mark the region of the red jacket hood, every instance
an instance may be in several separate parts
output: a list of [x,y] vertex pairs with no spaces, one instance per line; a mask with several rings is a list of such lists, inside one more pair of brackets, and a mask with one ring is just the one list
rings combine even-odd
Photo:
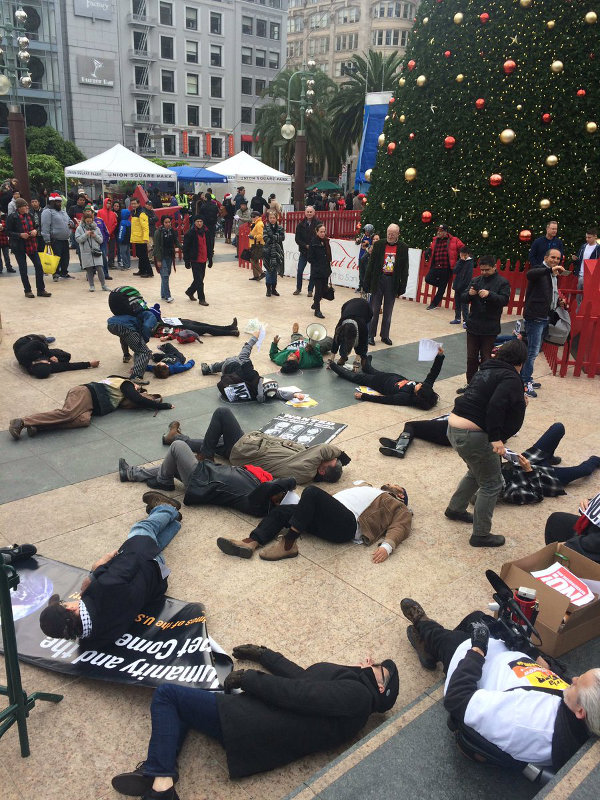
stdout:
[[110,210],[107,207],[107,202],[109,202],[109,198],[105,198],[103,205],[103,208],[97,212],[97,216],[104,222],[108,231],[109,235],[112,235],[116,228],[118,222],[116,213],[112,211],[112,206]]

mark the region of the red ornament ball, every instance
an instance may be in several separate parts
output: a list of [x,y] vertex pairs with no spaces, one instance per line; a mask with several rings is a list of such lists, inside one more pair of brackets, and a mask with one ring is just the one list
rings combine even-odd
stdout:
[[475,105],[478,110],[479,110],[483,109],[485,105],[485,99],[481,98],[479,98],[475,101]]
[[431,222],[432,218],[432,213],[429,211],[424,211],[422,214],[421,219],[423,223],[428,224]]
[[409,135],[409,139],[414,141],[415,135],[412,131]]
[[503,65],[504,72],[508,75],[512,74],[515,70],[517,66],[515,61],[511,59],[505,61]]
[[582,88],[580,88],[576,93],[578,97],[585,97],[586,95],[586,90]]
[[415,60],[412,60],[412,59],[408,61],[408,65],[409,71],[412,71],[416,65],[416,64]]
[[524,229],[520,231],[519,236],[519,240],[522,242],[527,243],[531,241],[532,237],[532,233],[530,230]]
[[552,120],[552,115],[548,113],[544,113],[543,115],[542,113],[542,122],[545,124],[549,124]]
[[444,53],[445,58],[447,58],[447,59],[451,57],[451,52],[450,50],[446,50]]
[[485,24],[489,21],[490,17],[488,13],[482,13],[479,17],[481,24]]
[[388,154],[392,154],[395,151],[396,147],[396,143],[394,142],[392,142],[388,144],[387,150]]
[[456,142],[455,138],[451,136],[446,136],[444,140],[444,144],[445,148],[449,150],[453,148]]
[[494,187],[498,186],[502,183],[503,179],[501,174],[495,173],[490,176],[489,181],[490,185]]
[[391,99],[390,97],[389,103],[391,104],[395,102],[395,98],[393,96]]

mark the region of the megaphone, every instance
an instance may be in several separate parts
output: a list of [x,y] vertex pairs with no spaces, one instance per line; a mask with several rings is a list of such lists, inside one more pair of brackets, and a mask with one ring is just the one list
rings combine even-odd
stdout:
[[327,335],[327,331],[324,325],[317,323],[312,323],[307,326],[306,333],[307,337],[312,341],[316,341],[317,342],[323,340]]

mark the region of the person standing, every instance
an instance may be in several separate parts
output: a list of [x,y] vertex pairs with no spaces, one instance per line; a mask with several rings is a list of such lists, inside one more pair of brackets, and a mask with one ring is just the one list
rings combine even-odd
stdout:
[[578,278],[578,282],[577,287],[578,291],[577,300],[577,308],[579,311],[583,298],[584,272],[584,261],[591,259],[600,259],[600,245],[597,241],[598,235],[598,229],[595,227],[590,227],[586,232],[586,241],[580,248],[576,257],[574,257],[574,273]]
[[393,223],[388,226],[386,240],[374,242],[364,279],[364,290],[371,293],[371,307],[373,315],[370,325],[369,336],[369,345],[375,345],[375,337],[377,330],[381,305],[383,300],[383,316],[380,333],[382,342],[387,345],[392,345],[389,335],[391,320],[396,297],[400,297],[405,292],[408,278],[408,245],[399,239],[400,230],[398,225]]
[[558,226],[557,221],[553,220],[547,223],[545,235],[535,239],[531,246],[528,257],[530,265],[537,266],[543,262],[547,252],[551,249],[557,249],[560,253],[561,261],[564,253],[564,245],[561,239],[557,238]]
[[311,275],[314,285],[314,301],[311,307],[315,311],[315,316],[321,319],[325,318],[320,309],[320,303],[325,293],[329,277],[332,273],[331,266],[332,259],[330,243],[326,231],[325,223],[320,223],[316,228],[314,237],[309,247],[308,254],[308,260],[311,265]]
[[43,237],[41,234],[41,218],[42,210],[39,199],[36,197],[32,197],[29,207],[29,212],[33,220],[35,229],[38,231],[37,240],[37,246],[38,252],[42,252],[45,250]]
[[427,310],[433,310],[439,307],[441,303],[452,272],[452,266],[458,259],[460,248],[464,247],[463,242],[457,237],[450,234],[447,225],[440,224],[429,249],[430,257],[429,267],[435,277],[436,293]]
[[[0,273],[3,271],[2,260],[3,257],[7,273],[15,273],[16,271],[12,266],[10,259],[10,241],[9,236],[6,230],[7,215],[0,211]],[[41,230],[38,226],[36,230]]]
[[451,320],[449,324],[461,324],[461,314],[463,326],[465,329],[469,313],[469,305],[464,296],[468,290],[473,276],[474,264],[473,256],[470,250],[464,245],[459,252],[459,258],[454,267],[453,274],[454,303],[455,315],[455,319]]
[[111,198],[105,198],[104,205],[97,215],[103,222],[108,233],[108,240],[105,246],[108,270],[114,268],[114,263],[116,251],[116,234],[118,227],[118,219],[116,214],[113,209],[113,203]]
[[224,229],[225,243],[231,244],[231,240],[234,217],[236,210],[230,193],[226,193],[223,201],[224,215]]
[[266,297],[279,296],[277,289],[277,279],[279,274],[283,274],[284,266],[284,258],[283,243],[285,239],[285,230],[278,222],[278,216],[276,210],[270,209],[267,213],[267,221],[263,231],[264,244],[263,249],[263,263],[266,273]]
[[203,219],[206,239],[207,253],[207,264],[209,268],[212,268],[213,263],[214,247],[216,235],[216,228],[219,216],[219,211],[218,206],[213,196],[208,190],[206,194],[206,200],[199,210],[197,216]]
[[103,291],[109,291],[105,281],[105,276],[103,266],[103,254],[101,250],[103,235],[99,227],[94,220],[94,212],[90,209],[85,209],[82,219],[76,230],[75,234],[80,250],[82,268],[86,271],[90,292],[94,292],[94,272],[97,272]]
[[[472,533],[469,542],[472,547],[498,547],[505,543],[504,536],[491,534],[491,527],[494,508],[504,485],[500,457],[506,454],[505,441],[519,431],[524,419],[526,405],[520,373],[527,356],[527,348],[521,340],[512,340],[502,345],[494,357],[487,360],[473,377],[464,394],[458,397],[448,420],[448,441],[469,468],[449,501],[445,514],[448,519],[472,524]],[[467,511],[468,502],[476,495],[473,515]]]
[[204,286],[204,280],[208,255],[207,250],[207,242],[203,219],[200,217],[196,217],[194,224],[184,236],[183,247],[183,254],[186,267],[192,268],[193,279],[191,284],[185,292],[189,299],[194,300],[194,294],[198,294],[198,301],[201,306],[209,306],[205,299]]
[[130,200],[129,209],[131,216],[131,220],[130,243],[135,245],[138,259],[138,271],[133,273],[134,275],[145,278],[153,277],[153,275],[148,253],[149,233],[149,222],[148,217],[144,209],[140,206],[139,201],[133,197]]
[[261,217],[268,208],[268,203],[264,198],[262,189],[256,189],[256,195],[251,199],[250,206],[251,211],[257,211],[260,213]]
[[154,254],[156,261],[159,266],[161,278],[161,298],[169,303],[173,302],[173,298],[170,291],[169,280],[171,269],[175,262],[176,254],[175,250],[183,248],[175,231],[172,226],[172,219],[168,216],[164,216],[162,226],[157,229],[154,235]]
[[276,199],[276,195],[273,193],[269,195],[268,201],[269,205],[269,210],[274,210],[277,215],[277,220],[280,221],[282,217],[282,207],[280,203]]
[[56,192],[52,192],[48,198],[48,202],[41,215],[42,233],[45,245],[50,245],[55,255],[60,259],[57,270],[52,277],[55,282],[60,278],[74,278],[68,273],[69,259],[69,243],[71,230],[74,226],[66,211],[62,210],[62,196]]
[[[297,295],[301,294],[303,275],[307,263],[308,251],[309,247],[313,239],[317,225],[320,225],[320,221],[315,217],[315,208],[311,205],[307,205],[305,209],[305,217],[297,224],[295,234],[295,241],[299,250],[299,255],[297,267],[296,285],[296,289],[293,294]],[[312,298],[314,286],[313,276],[311,271],[308,286],[308,296]]]
[[239,211],[242,203],[245,202],[247,203],[245,196],[245,188],[242,186],[237,187],[237,192],[234,199],[235,212]]
[[550,312],[556,309],[559,304],[564,307],[563,301],[558,299],[557,276],[567,272],[560,265],[562,254],[557,248],[551,248],[545,255],[543,265],[530,267],[526,274],[528,284],[526,292],[524,310],[525,333],[527,340],[528,354],[521,374],[526,393],[530,397],[537,397],[533,384],[533,370],[535,360],[541,349],[545,333],[548,326]]
[[131,258],[130,249],[131,227],[130,212],[128,208],[123,208],[121,212],[121,218],[118,235],[119,249],[119,253],[121,264],[121,269],[126,270],[130,269],[131,264],[130,260]]
[[[481,365],[491,357],[496,338],[501,329],[500,322],[503,308],[508,304],[510,297],[510,283],[496,272],[494,256],[483,256],[479,261],[480,276],[471,281],[470,286],[463,296],[470,307],[466,324],[467,336],[467,364],[466,377],[468,385]],[[464,388],[458,392],[464,394]]]
[[263,255],[264,239],[264,224],[261,216],[258,211],[251,211],[251,217],[249,237],[251,258],[250,259],[253,275],[249,280],[259,281],[265,276],[260,263]]
[[50,297],[51,293],[46,291],[44,281],[44,275],[37,248],[37,238],[38,232],[34,227],[33,219],[29,213],[29,207],[25,200],[19,199],[16,204],[16,212],[7,217],[6,226],[6,232],[8,233],[11,247],[16,259],[26,298],[34,298],[27,272],[27,256],[35,268],[37,297]]

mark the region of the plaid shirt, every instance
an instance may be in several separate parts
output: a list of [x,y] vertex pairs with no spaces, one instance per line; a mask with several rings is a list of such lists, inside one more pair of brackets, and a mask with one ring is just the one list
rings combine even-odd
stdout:
[[[29,213],[18,216],[21,223],[21,232],[29,232],[35,229],[33,218]],[[30,255],[37,252],[37,237],[31,237],[24,240],[25,252]]]
[[0,247],[4,247],[9,245],[9,237],[5,230],[4,226],[0,227]]
[[436,240],[431,265],[436,268],[440,268],[449,269],[451,265],[450,265],[448,249],[449,238],[436,237]]
[[523,452],[533,468],[531,472],[526,472],[519,466],[509,463],[503,466],[502,473],[505,485],[501,498],[504,502],[519,505],[531,504],[541,502],[544,497],[552,497],[567,494],[557,477],[554,468],[547,465],[547,454],[541,450],[536,449]]

